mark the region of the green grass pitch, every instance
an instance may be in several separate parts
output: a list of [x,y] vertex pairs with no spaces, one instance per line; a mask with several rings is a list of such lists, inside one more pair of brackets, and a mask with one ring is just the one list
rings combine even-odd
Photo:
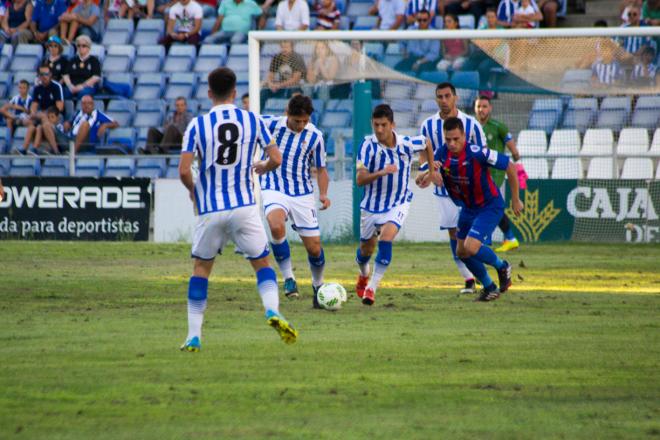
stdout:
[[186,336],[186,291],[190,271],[189,246],[122,243],[1,242],[0,253],[0,438],[44,439],[406,439],[657,438],[660,434],[660,246],[584,244],[526,245],[508,256],[514,267],[514,288],[495,303],[477,303],[457,294],[460,284],[446,244],[395,244],[393,261],[371,309],[361,305],[354,294],[354,246],[328,244],[326,280],[343,283],[352,296],[341,311],[334,313],[311,309],[309,273],[302,247],[293,245],[294,266],[304,295],[300,301],[281,300],[282,312],[300,329],[299,343],[287,347],[266,324],[249,264],[230,251],[218,259],[210,284],[202,353],[192,354],[177,350]]

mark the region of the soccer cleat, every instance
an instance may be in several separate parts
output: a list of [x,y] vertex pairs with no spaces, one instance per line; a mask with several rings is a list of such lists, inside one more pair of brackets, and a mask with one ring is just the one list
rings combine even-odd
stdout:
[[500,297],[500,293],[494,283],[490,289],[484,288],[480,291],[479,295],[475,300],[475,302],[487,302],[496,300]]
[[362,302],[364,305],[368,305],[370,306],[374,304],[375,300],[375,292],[373,288],[367,287],[364,291],[363,297],[362,298]]
[[501,246],[496,249],[495,248],[495,252],[505,252],[519,248],[520,245],[518,240],[515,238],[512,240],[504,240],[504,241]]
[[201,349],[201,343],[199,337],[195,336],[186,341],[180,348],[181,351],[195,352],[199,352]]
[[295,279],[291,278],[287,278],[284,282],[284,286],[285,296],[290,299],[294,299],[299,297],[298,289],[297,284]]
[[500,287],[500,293],[505,293],[512,284],[511,275],[512,277],[512,269],[510,264],[505,260],[502,268],[498,270],[498,276]]
[[322,309],[322,308],[318,302],[318,296],[317,298],[318,293],[318,289],[319,290],[321,286],[312,286],[313,290],[313,308],[316,309]]
[[472,294],[476,293],[476,283],[474,279],[470,279],[465,281],[465,287],[459,291],[462,294]]
[[292,344],[296,342],[298,335],[298,331],[283,317],[278,313],[269,310],[266,312],[267,324],[276,330],[284,343],[288,344]]
[[356,286],[356,293],[359,298],[363,298],[365,290],[367,286],[370,277],[366,276],[358,275],[358,278]]

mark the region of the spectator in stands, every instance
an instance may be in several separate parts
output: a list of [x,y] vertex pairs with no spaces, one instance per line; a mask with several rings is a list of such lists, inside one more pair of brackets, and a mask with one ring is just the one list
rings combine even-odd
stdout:
[[542,15],[544,27],[553,28],[557,26],[557,15],[558,11],[562,9],[562,2],[567,0],[538,0],[537,6]]
[[0,36],[0,44],[10,41],[12,45],[29,43],[32,38],[32,33],[30,29],[30,24],[32,19],[33,9],[32,3],[28,0],[16,0],[12,3],[6,5],[5,9],[6,13],[2,16]]
[[24,79],[19,82],[18,87],[19,93],[13,97],[10,101],[4,104],[0,109],[0,113],[4,118],[11,134],[13,134],[15,128],[22,125],[27,126],[31,125],[30,110],[32,99],[29,93],[30,83]]
[[[198,0],[198,2],[202,8],[204,18],[209,17],[214,17],[218,8],[218,0]],[[152,2],[154,0],[149,0]],[[223,0],[221,3],[225,1]]]
[[107,0],[103,2],[103,14],[105,19],[106,25],[109,19],[125,18],[127,14],[127,10],[122,0]]
[[171,150],[180,150],[183,137],[188,124],[192,118],[192,114],[188,112],[186,99],[183,97],[178,97],[175,102],[175,111],[166,120],[162,127],[150,127],[147,134],[146,153],[151,154],[170,154]]
[[[468,52],[468,41],[463,39],[446,39],[441,41],[442,57],[443,59],[439,61],[436,67],[439,70],[445,71],[451,69],[459,71],[465,62]],[[458,18],[452,14],[445,14],[444,19],[444,29],[449,30],[456,30],[460,29]]]
[[59,18],[66,10],[66,4],[65,0],[37,0],[34,9],[30,26],[34,40],[38,43],[44,43],[52,35],[56,35],[59,23]]
[[37,126],[41,125],[46,126],[50,125],[46,112],[48,108],[55,106],[62,114],[64,111],[64,94],[63,89],[60,83],[52,79],[52,73],[48,64],[42,64],[38,70],[39,84],[33,88],[32,97],[30,108],[31,123],[28,127],[23,146],[24,151],[28,151],[29,146],[35,135]]
[[63,75],[63,81],[67,87],[65,94],[67,97],[71,96],[75,98],[79,98],[86,95],[94,95],[99,91],[101,80],[101,64],[97,57],[91,55],[91,39],[85,35],[81,35],[76,38],[77,54],[70,60],[66,74]]
[[[489,78],[491,73],[491,69],[499,66],[495,59],[499,60],[502,64],[506,64],[509,49],[507,40],[483,40],[479,46],[472,46],[470,56],[463,66],[463,70],[475,70],[479,72],[480,76],[480,86],[481,94],[491,97],[491,91],[485,90],[489,88]],[[479,28],[481,30],[491,30],[506,29],[500,24],[495,9],[491,7],[487,9],[485,14],[486,20]],[[485,47],[486,52],[480,48]],[[495,58],[491,57],[491,53]]]
[[645,0],[642,7],[642,18],[648,25],[653,26],[660,26],[660,0]]
[[376,28],[382,30],[396,30],[400,28],[404,22],[405,8],[405,3],[400,0],[376,0],[374,4],[369,11],[369,15],[378,15],[378,20]]
[[340,25],[341,12],[337,7],[334,0],[321,0],[316,3],[315,9],[317,14],[317,25],[315,30],[338,30]]
[[537,28],[543,19],[543,16],[538,7],[530,0],[521,0],[515,10],[512,23],[512,27],[517,28]]
[[605,88],[620,84],[623,80],[625,76],[625,72],[621,65],[615,58],[613,50],[603,50],[601,53],[601,58],[594,63],[592,67],[592,74],[591,83],[594,88]]
[[60,25],[60,37],[66,41],[73,41],[78,34],[90,36],[91,40],[97,43],[101,41],[102,25],[100,8],[91,0],[83,0],[69,13],[64,13],[59,17]]
[[478,28],[480,30],[490,30],[503,29],[506,27],[501,24],[499,20],[495,9],[491,8],[487,8],[485,15],[486,19]]
[[[633,56],[639,56],[643,48],[646,46],[655,48],[656,44],[652,37],[638,36],[628,36],[617,40],[627,53]],[[641,20],[641,9],[637,6],[630,6],[628,9],[628,24],[621,25],[624,27],[634,27],[647,26],[647,24]],[[629,56],[623,61],[630,63],[633,61],[631,56]]]
[[310,20],[310,13],[308,4],[306,0],[281,0],[277,7],[275,25],[277,30],[306,30],[309,28]]
[[[426,11],[429,15],[429,24],[432,24],[437,12],[438,6],[438,0],[409,0],[406,7],[405,12],[405,21],[408,26],[415,26],[417,23],[418,14],[423,11]],[[440,0],[441,2],[444,0]]]
[[48,64],[52,73],[52,79],[59,82],[61,81],[63,76],[68,70],[69,61],[66,57],[62,55],[63,51],[62,41],[59,36],[53,35],[47,40],[47,51],[44,56],[43,63]]
[[168,47],[175,42],[180,42],[195,45],[199,44],[200,40],[200,33],[203,15],[202,7],[195,0],[179,0],[179,2],[172,6],[169,11],[169,19],[167,23],[167,30],[166,35],[160,42]]
[[655,86],[656,82],[657,67],[654,63],[656,52],[652,47],[646,46],[642,49],[640,56],[640,60],[634,67],[631,74],[631,80],[635,85],[648,86]]
[[[34,144],[34,148],[38,154],[59,154],[67,151],[70,138],[57,108],[53,106],[46,111],[49,123],[48,127],[40,126],[36,128]],[[53,133],[46,136],[46,131],[51,129],[52,126]],[[46,142],[43,141],[45,136]]]
[[455,16],[464,15],[473,15],[477,23],[483,12],[487,5],[486,5],[484,0],[448,0],[445,5],[442,11],[444,15],[451,14]]
[[[400,62],[396,64],[395,69],[399,71],[409,71],[418,72],[434,70],[436,64],[440,56],[440,41],[436,39],[428,40],[413,40],[405,41],[400,43],[401,49],[403,53],[403,58]],[[415,30],[427,30],[432,29],[431,23],[431,16],[429,11],[422,10],[417,13],[416,24],[409,28]]]
[[[307,80],[313,87],[316,97],[320,99],[330,99],[330,93],[334,80],[337,76],[340,67],[338,58],[331,50],[327,41],[318,41],[315,45],[310,65],[307,71]],[[305,94],[311,95],[310,92]]]
[[[91,95],[84,95],[81,100],[81,110],[76,113],[71,124],[71,135],[74,139],[74,146],[76,153],[81,152],[93,152],[95,147],[105,134],[106,130],[116,128],[120,125],[114,120],[95,108],[94,100]],[[68,123],[66,123],[64,128],[68,128]]]
[[249,111],[249,93],[246,93],[242,95],[241,100],[241,108],[244,110]]
[[218,15],[210,34],[203,40],[208,44],[223,44],[227,43],[236,44],[243,44],[247,39],[247,35],[252,27],[253,20],[255,16],[261,16],[268,8],[273,0],[269,0],[262,8],[253,0],[223,0],[218,10]]
[[622,0],[619,8],[620,12],[620,16],[622,24],[628,24],[629,20],[628,15],[630,7],[635,6],[641,8],[643,3],[643,0]]
[[497,7],[497,16],[498,24],[504,28],[508,28],[512,27],[513,19],[517,5],[517,2],[514,0],[501,0]]
[[302,56],[294,51],[292,41],[282,41],[280,44],[281,52],[274,56],[270,64],[268,75],[263,87],[262,96],[263,101],[261,106],[263,109],[265,100],[271,97],[288,97],[291,93],[296,91],[301,92],[300,87],[301,81],[306,77],[306,71],[305,62]]

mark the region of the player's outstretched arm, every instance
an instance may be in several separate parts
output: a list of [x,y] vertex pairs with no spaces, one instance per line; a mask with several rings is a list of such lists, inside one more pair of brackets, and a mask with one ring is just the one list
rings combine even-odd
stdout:
[[519,197],[519,188],[518,175],[516,167],[513,162],[510,161],[506,169],[507,178],[511,193],[511,205],[515,215],[519,216],[523,209],[523,204]]
[[273,141],[265,150],[266,154],[268,155],[268,159],[259,161],[255,163],[253,167],[255,171],[258,175],[262,175],[275,169],[281,165],[282,159],[281,153],[277,145]]

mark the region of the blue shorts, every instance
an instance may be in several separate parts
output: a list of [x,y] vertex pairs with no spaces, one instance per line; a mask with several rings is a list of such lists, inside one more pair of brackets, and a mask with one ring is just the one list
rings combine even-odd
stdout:
[[493,202],[481,208],[475,209],[462,208],[458,220],[458,226],[456,235],[459,240],[463,240],[469,236],[474,238],[483,243],[490,238],[493,232],[498,225],[504,213],[504,203]]

